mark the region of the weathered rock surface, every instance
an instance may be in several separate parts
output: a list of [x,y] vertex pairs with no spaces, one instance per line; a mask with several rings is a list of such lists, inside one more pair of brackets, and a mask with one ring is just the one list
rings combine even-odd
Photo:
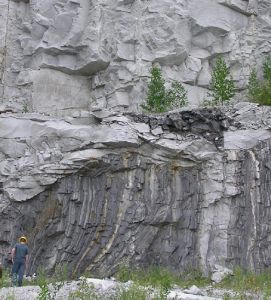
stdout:
[[[0,180],[1,184],[0,203],[0,255],[5,261],[8,252],[18,236],[23,233],[28,236],[31,250],[31,260],[30,272],[34,272],[40,264],[50,271],[60,262],[68,262],[70,271],[75,274],[87,271],[97,274],[112,274],[120,264],[145,265],[155,264],[168,267],[177,272],[199,267],[206,273],[215,270],[216,265],[231,268],[237,265],[254,270],[262,270],[270,265],[270,187],[268,183],[270,175],[270,142],[271,134],[268,124],[270,109],[240,102],[236,107],[212,110],[205,109],[176,111],[163,115],[149,116],[101,111],[85,112],[75,118],[55,119],[35,114],[2,114],[0,118]],[[251,117],[245,130],[246,118],[253,115],[263,115],[262,122],[258,122]]]
[[[121,293],[121,291],[129,289],[133,284],[132,280],[124,283],[109,279],[100,279],[80,277],[79,281],[61,282],[54,285],[50,284],[49,286],[49,292],[53,299],[60,300],[67,299],[73,296],[77,293],[82,297],[85,295],[90,298],[104,300],[112,300],[114,295],[118,299],[117,295]],[[237,299],[241,297],[247,297],[247,299],[264,299],[264,296],[261,291],[253,294],[251,293],[240,294],[231,290],[219,289],[213,286],[209,286],[200,289],[195,286],[193,286],[186,290],[176,287],[167,292],[166,299],[169,300],[221,300],[226,298],[224,297],[230,297],[230,299]],[[19,287],[4,288],[0,289],[0,295],[1,299],[6,300],[10,299],[12,297],[17,300],[34,300],[38,299],[41,289],[37,286],[26,286],[17,288]],[[159,291],[152,288],[142,287],[140,288],[149,295],[148,299],[156,299],[159,294]],[[61,287],[58,290],[57,286]]]
[[184,83],[189,91],[188,95],[191,104],[197,104],[205,98],[211,75],[211,70],[217,55],[223,55],[229,64],[238,89],[242,90],[246,85],[252,67],[260,68],[264,56],[271,51],[270,39],[271,33],[270,0],[179,0],[131,0],[124,1],[102,0],[49,0],[0,0],[0,99],[7,105],[18,111],[26,110],[61,115],[71,115],[73,111],[95,106],[120,110],[140,110],[140,104],[145,97],[147,81],[152,63],[158,63],[162,68],[166,81],[178,80]]
[[[121,283],[110,279],[103,279],[103,280],[91,278],[83,278],[78,281],[67,282],[59,283],[63,285],[59,290],[53,288],[55,286],[49,285],[50,294],[54,299],[59,300],[67,299],[77,293],[77,298],[79,294],[87,296],[90,300],[91,295],[93,299],[108,300],[113,299],[112,296],[116,295],[122,291],[130,288],[133,283],[130,281],[125,283]],[[6,300],[12,297],[18,300],[37,300],[41,289],[36,286],[25,286],[18,288],[4,288],[0,289],[0,295],[1,299]],[[166,299],[169,300],[222,300],[223,295],[226,291],[219,296],[215,297],[209,297],[208,294],[210,291],[203,291],[202,295],[195,294],[195,288],[189,293],[180,289],[174,289],[168,292]],[[148,299],[156,299],[155,294],[155,291],[148,289],[145,287],[141,287],[143,291],[144,289],[149,295]],[[213,290],[217,293],[221,292],[218,290]],[[156,294],[159,294],[158,290]]]

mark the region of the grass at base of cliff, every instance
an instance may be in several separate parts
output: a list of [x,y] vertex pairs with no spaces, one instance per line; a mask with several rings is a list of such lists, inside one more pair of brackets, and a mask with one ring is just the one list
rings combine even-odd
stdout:
[[[201,272],[195,270],[178,275],[164,268],[159,267],[139,268],[132,268],[122,265],[119,269],[115,276],[117,280],[123,282],[132,281],[130,288],[120,289],[116,295],[110,298],[110,300],[133,300],[148,299],[150,293],[156,293],[154,299],[159,300],[166,299],[166,295],[169,290],[176,286],[183,288],[188,288],[195,284],[198,287],[211,287],[211,290],[221,289],[225,291],[223,300],[229,300],[236,299],[243,300],[256,299],[260,299],[264,300],[271,299],[271,268],[259,274],[256,274],[250,271],[246,271],[240,268],[235,269],[233,275],[226,277],[221,283],[217,284],[213,283],[210,278],[204,277]],[[65,265],[56,267],[54,276],[47,277],[45,272],[38,272],[39,276],[34,282],[28,283],[24,281],[24,285],[39,285],[42,289],[40,295],[49,293],[46,289],[49,283],[53,286],[54,294],[68,281],[67,269]],[[81,285],[79,290],[71,294],[69,299],[85,299],[101,299],[100,296],[95,294],[95,289],[85,283]],[[0,280],[0,288],[10,286],[11,282],[9,273],[5,269],[3,276]],[[88,297],[92,294],[92,298]]]
[[132,284],[128,289],[121,289],[117,292],[115,296],[114,296],[109,300],[144,300],[148,299],[159,300],[166,300],[167,298],[167,292],[162,289],[156,289],[156,290],[148,288],[145,288],[136,284]]
[[136,268],[137,269],[132,269],[126,266],[120,266],[120,267],[116,275],[117,280],[123,282],[129,281],[130,280],[137,284],[142,286],[146,286],[161,287],[165,289],[169,289],[172,285],[178,282],[178,278],[171,273],[164,269],[155,267],[150,268],[146,269],[142,269]]
[[130,268],[126,266],[120,266],[118,271],[116,275],[117,280],[124,282],[130,280],[141,286],[150,286],[165,289],[163,290],[168,290],[174,286],[174,285],[178,285],[179,287],[186,288],[192,285],[196,285],[199,287],[205,286],[211,284],[210,278],[204,277],[202,273],[198,271],[193,270],[180,275],[173,274],[173,273],[165,268],[158,267],[140,268]]
[[2,277],[0,279],[0,288],[7,287],[9,287],[11,285],[11,281],[9,272],[8,270],[4,270],[2,274]]
[[156,289],[156,290],[149,288],[145,288],[136,284],[131,284],[130,286],[119,288],[112,294],[99,295],[95,289],[93,285],[86,284],[86,281],[82,281],[78,290],[70,293],[67,300],[126,300],[144,300],[148,299],[159,300],[167,300],[167,294],[162,290]]
[[[240,268],[236,268],[232,276],[227,277],[220,283],[214,286],[218,288],[228,289],[232,290],[241,294],[241,295],[248,292],[255,294],[262,294],[264,298],[263,299],[271,299],[271,269],[266,271],[259,274],[254,273],[251,271],[247,271]],[[247,297],[243,299],[248,299]]]
[[236,299],[243,300],[255,299],[255,295],[258,295],[263,300],[271,299],[271,269],[259,274],[254,273],[250,271],[246,271],[240,268],[235,268],[233,275],[226,277],[221,283],[217,284],[213,283],[210,278],[204,277],[200,271],[193,271],[187,272],[178,276],[163,268],[153,267],[146,269],[133,269],[122,265],[116,275],[117,280],[124,282],[130,280],[140,286],[149,286],[160,289],[164,291],[167,291],[175,285],[179,286],[181,288],[188,288],[195,284],[198,287],[203,287],[212,286],[213,289],[224,289],[229,291],[229,293],[225,292],[224,300]]

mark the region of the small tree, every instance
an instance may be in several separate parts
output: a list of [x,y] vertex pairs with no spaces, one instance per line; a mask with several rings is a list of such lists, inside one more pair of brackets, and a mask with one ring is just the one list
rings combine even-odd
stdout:
[[143,108],[150,112],[162,112],[166,111],[167,104],[166,99],[166,93],[165,82],[162,76],[161,70],[157,67],[152,67],[151,72],[151,80],[148,85],[148,90],[146,104],[141,105]]
[[259,80],[255,69],[252,69],[251,73],[250,74],[248,85],[248,98],[252,101],[253,101],[262,105],[271,105],[271,56],[267,56],[264,61],[263,64],[263,80]]
[[248,95],[249,99],[253,101],[257,98],[260,93],[260,89],[261,89],[260,83],[257,77],[257,73],[254,67],[251,71],[249,78],[248,85]]
[[215,66],[213,71],[211,80],[210,85],[211,93],[210,91],[209,96],[212,98],[211,101],[214,105],[223,104],[231,99],[234,95],[234,84],[231,74],[230,76],[230,71],[225,62],[223,58],[221,56],[217,58]]
[[148,85],[148,91],[147,96],[146,103],[142,105],[142,108],[149,112],[159,113],[184,106],[188,103],[187,92],[181,83],[177,81],[173,81],[170,89],[165,89],[165,82],[162,76],[161,70],[157,67],[152,67],[151,71],[151,80]]
[[181,107],[186,106],[188,102],[187,96],[187,92],[184,87],[181,83],[177,81],[173,81],[171,85],[171,88],[167,91],[167,95],[166,95],[168,103],[168,107],[171,109],[173,109]]
[[271,57],[270,55],[266,57],[264,62],[263,65],[263,71],[264,79],[270,83],[271,86]]

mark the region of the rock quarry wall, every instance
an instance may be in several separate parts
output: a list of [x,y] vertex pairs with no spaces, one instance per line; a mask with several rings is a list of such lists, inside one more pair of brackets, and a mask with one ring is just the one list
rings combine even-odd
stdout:
[[258,271],[270,266],[270,233],[271,229],[270,190],[271,163],[270,159],[271,133],[269,127],[271,119],[271,109],[247,103],[240,103],[229,109],[201,109],[177,111],[158,116],[148,116],[131,113],[122,114],[99,110],[80,117],[70,117],[69,122],[37,114],[2,114],[0,120],[1,151],[0,174],[1,189],[0,198],[0,256],[6,261],[8,252],[18,236],[23,233],[28,236],[31,250],[31,272],[35,271],[38,266],[44,266],[51,271],[59,262],[68,262],[71,271],[75,274],[90,270],[93,274],[112,274],[120,264],[167,266],[177,272],[192,268],[201,269],[206,273],[215,269],[217,265],[231,267],[238,265]]
[[153,62],[160,65],[167,83],[173,80],[181,81],[187,87],[190,104],[197,105],[206,95],[215,58],[219,55],[223,55],[231,69],[237,87],[240,93],[245,87],[252,67],[260,68],[265,55],[270,52],[271,22],[270,11],[271,5],[269,0],[158,0],[57,0],[0,0],[0,97],[6,106],[16,111],[28,110],[59,115],[68,115],[79,109],[87,109],[95,106],[120,110],[140,110],[140,104],[145,97],[147,81],[150,75],[149,71]]
[[206,94],[215,58],[221,53],[230,66],[239,93],[235,99],[241,98],[252,66],[260,68],[263,58],[270,52],[271,20],[271,5],[269,1],[243,0],[111,0],[0,0],[0,258],[7,264],[8,253],[20,234],[27,234],[31,250],[30,272],[35,272],[38,266],[44,266],[51,272],[59,262],[68,262],[70,271],[75,274],[87,271],[97,274],[113,274],[120,264],[167,266],[177,272],[198,267],[207,274],[218,265],[231,268],[237,265],[257,271],[263,270],[270,265],[270,233],[271,229],[270,190],[271,163],[270,158],[271,118],[270,109],[243,102],[219,109],[186,109],[157,116],[140,115],[140,105],[145,97],[150,66],[155,62],[160,65],[167,82],[176,79],[184,83],[189,92],[190,105],[198,105]]

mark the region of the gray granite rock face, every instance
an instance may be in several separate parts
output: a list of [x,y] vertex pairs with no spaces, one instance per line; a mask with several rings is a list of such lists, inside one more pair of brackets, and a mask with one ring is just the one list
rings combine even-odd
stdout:
[[[157,265],[166,266],[177,272],[197,267],[207,273],[215,270],[217,265],[229,268],[239,265],[254,270],[262,270],[270,265],[270,174],[270,145],[271,133],[268,124],[270,109],[240,102],[236,107],[211,110],[207,109],[183,110],[157,116],[148,116],[131,113],[123,114],[97,110],[90,113],[85,112],[73,118],[56,119],[36,114],[22,114],[2,113],[0,119],[0,257],[6,264],[9,251],[19,234],[27,234],[31,250],[30,272],[35,272],[38,266],[45,266],[49,272],[60,262],[68,262],[70,271],[75,274],[90,270],[93,274],[107,275],[114,273],[120,264],[127,263],[134,265]],[[253,114],[264,116],[260,122],[251,118],[250,124],[244,121]]]
[[72,115],[74,111],[84,110],[90,107],[112,108],[122,110],[141,111],[140,104],[146,96],[147,81],[150,75],[149,70],[153,62],[161,66],[166,82],[177,80],[185,84],[191,105],[200,103],[207,93],[215,58],[219,55],[223,55],[230,67],[238,90],[241,91],[246,85],[251,68],[255,66],[259,69],[266,54],[270,52],[271,20],[269,12],[271,8],[270,0],[165,0],[124,0],[120,1],[106,0],[49,0],[0,0],[0,101],[15,111],[31,111],[57,115]]

